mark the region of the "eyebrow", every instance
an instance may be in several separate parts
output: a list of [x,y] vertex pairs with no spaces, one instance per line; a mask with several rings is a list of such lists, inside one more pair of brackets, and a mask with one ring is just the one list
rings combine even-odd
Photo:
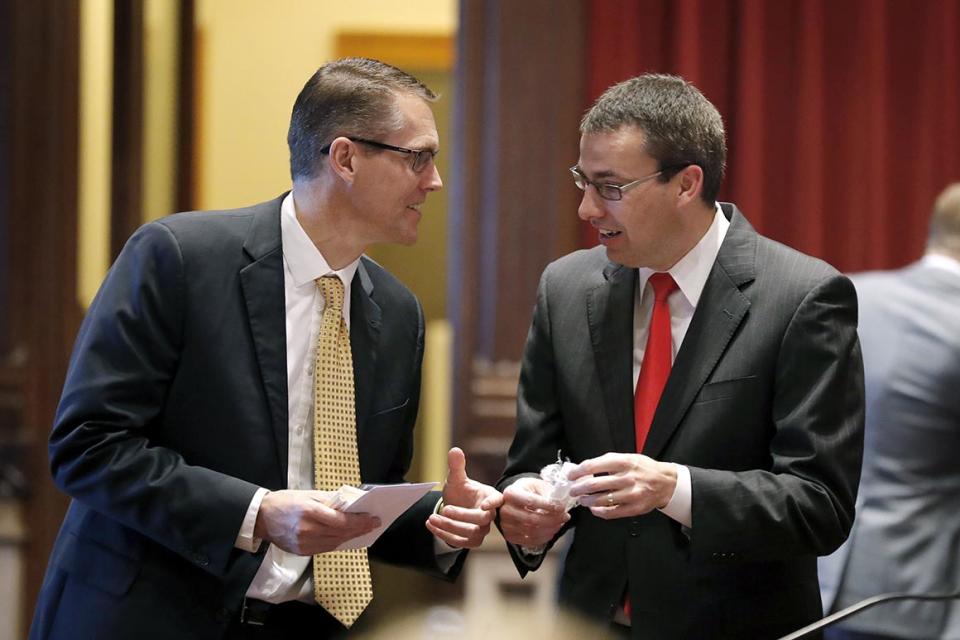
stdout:
[[587,175],[578,163],[577,167],[580,172],[587,176],[591,180],[597,180],[611,178],[617,178],[621,177],[614,171],[609,169],[591,173],[593,174]]

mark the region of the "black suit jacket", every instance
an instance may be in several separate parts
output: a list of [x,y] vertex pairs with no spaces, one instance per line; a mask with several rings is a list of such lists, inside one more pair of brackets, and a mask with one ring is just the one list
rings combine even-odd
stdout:
[[[52,553],[36,611],[31,638],[217,638],[238,609],[268,545],[255,555],[233,547],[245,513],[257,488],[280,489],[286,486],[288,427],[284,281],[280,228],[280,199],[236,211],[179,214],[144,226],[133,235],[109,272],[79,331],[50,441],[50,458],[54,481],[73,498]],[[351,340],[355,372],[359,458],[363,482],[401,483],[411,461],[425,327],[419,302],[405,287],[377,264],[363,257],[351,287]],[[423,524],[438,496],[433,492],[400,518],[370,550],[374,558],[436,570],[432,538]]]
[[[758,235],[732,204],[721,206],[731,222],[667,382],[642,453],[690,467],[692,489],[692,529],[688,531],[657,510],[644,516],[606,521],[579,507],[573,513],[574,539],[565,562],[560,589],[561,599],[592,616],[611,619],[629,583],[634,635],[643,638],[775,638],[821,617],[815,558],[841,545],[851,526],[862,452],[863,408],[862,367],[856,332],[856,296],[849,280],[825,264]],[[634,452],[632,356],[636,270],[609,263],[602,247],[569,255],[548,266],[541,280],[534,317],[525,348],[518,399],[518,426],[500,488],[556,460],[558,448],[576,462],[612,451]],[[521,574],[532,567],[511,549]]]

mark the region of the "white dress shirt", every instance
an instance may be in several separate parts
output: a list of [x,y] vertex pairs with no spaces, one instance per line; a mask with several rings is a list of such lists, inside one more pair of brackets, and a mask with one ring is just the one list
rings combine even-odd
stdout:
[[[688,329],[700,297],[730,224],[717,204],[715,217],[707,231],[697,244],[668,271],[679,287],[667,299],[670,312],[672,348],[670,361],[674,361]],[[646,286],[654,270],[639,267],[634,306],[633,371],[634,390],[638,381],[653,310],[654,298],[652,286]],[[687,466],[675,465],[677,472],[677,483],[671,499],[661,512],[688,528],[692,527],[692,494],[690,474]]]
[[[287,489],[308,490],[314,488],[313,441],[314,401],[313,395],[314,355],[319,335],[325,299],[314,281],[329,274],[340,278],[344,285],[343,319],[350,330],[351,284],[359,264],[359,258],[338,271],[332,269],[297,220],[292,191],[281,203],[281,236],[284,270],[287,378],[288,382],[288,454]],[[311,557],[289,553],[271,544],[247,592],[246,597],[273,603],[297,600],[314,603],[311,564]],[[253,535],[259,507],[268,490],[260,487],[251,501],[235,543],[236,547],[252,553],[258,551],[262,541]],[[448,571],[462,550],[450,546],[434,536],[434,550],[438,557],[439,569]]]
[[[286,196],[281,205],[281,235],[284,271],[286,340],[288,392],[288,452],[287,489],[313,490],[313,391],[314,357],[325,301],[315,282],[317,278],[330,275],[340,278],[344,285],[343,318],[349,331],[351,284],[359,263],[359,258],[340,270],[332,270],[297,220],[292,192]],[[289,553],[271,544],[258,571],[247,592],[247,597],[274,603],[292,600],[313,601],[311,557]],[[236,543],[237,547],[255,553],[261,541],[253,537],[253,530],[261,501],[267,490],[261,487],[252,500]]]

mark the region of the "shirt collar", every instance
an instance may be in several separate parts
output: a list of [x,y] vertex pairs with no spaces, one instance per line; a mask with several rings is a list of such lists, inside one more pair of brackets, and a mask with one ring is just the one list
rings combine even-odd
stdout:
[[[673,266],[668,271],[691,306],[696,307],[730,224],[729,220],[723,214],[719,204],[715,204],[715,217],[706,232],[696,245]],[[643,292],[647,280],[655,271],[641,266],[639,270],[638,287]]]
[[312,283],[318,278],[333,274],[340,278],[346,287],[350,285],[359,265],[359,257],[341,269],[333,270],[306,233],[297,218],[292,190],[283,200],[281,206],[281,234],[283,255],[294,282],[297,287]]

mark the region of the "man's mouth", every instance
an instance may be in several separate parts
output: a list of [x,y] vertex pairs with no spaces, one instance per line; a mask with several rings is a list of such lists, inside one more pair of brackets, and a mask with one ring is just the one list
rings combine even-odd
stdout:
[[411,204],[407,205],[407,208],[418,212],[419,214],[422,203],[413,203],[415,204]]
[[621,231],[599,228],[597,229],[602,239],[603,238],[612,238],[617,236],[621,234]]

